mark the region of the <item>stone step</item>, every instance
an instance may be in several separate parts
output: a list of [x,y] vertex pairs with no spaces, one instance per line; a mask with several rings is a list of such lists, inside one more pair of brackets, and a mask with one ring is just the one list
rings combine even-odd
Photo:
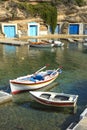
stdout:
[[0,91],[0,104],[6,103],[7,102],[12,101],[12,95],[6,92],[2,91]]

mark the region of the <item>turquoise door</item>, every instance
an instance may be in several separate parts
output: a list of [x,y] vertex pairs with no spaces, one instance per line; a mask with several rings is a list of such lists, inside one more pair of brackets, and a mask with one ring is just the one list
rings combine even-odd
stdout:
[[37,36],[37,25],[30,25],[30,34],[29,32],[30,36]]
[[11,26],[5,25],[4,27],[4,31],[5,35],[9,38],[13,38],[17,35],[16,34],[15,26]]
[[[36,32],[38,32],[37,27],[37,25],[30,25],[29,31],[29,35],[32,36],[37,36],[38,33]],[[31,39],[32,42],[36,42],[38,40],[36,39]]]

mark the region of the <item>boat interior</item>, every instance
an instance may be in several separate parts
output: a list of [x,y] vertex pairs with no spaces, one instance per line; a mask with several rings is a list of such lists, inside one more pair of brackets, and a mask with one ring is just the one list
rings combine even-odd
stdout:
[[[69,96],[57,95],[53,97],[52,100],[56,101],[59,100],[64,101],[67,100],[65,101],[69,100],[70,97]],[[39,96],[46,99],[50,99],[52,95],[50,94],[42,94]]]

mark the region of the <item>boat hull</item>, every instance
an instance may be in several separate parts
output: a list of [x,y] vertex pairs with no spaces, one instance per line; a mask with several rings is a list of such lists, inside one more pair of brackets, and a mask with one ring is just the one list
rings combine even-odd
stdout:
[[30,44],[30,47],[41,48],[51,48],[53,46],[50,44]]
[[[59,100],[59,99],[55,101],[54,99],[53,101],[53,96],[54,98],[57,94],[58,93],[52,94],[54,92],[39,92],[41,91],[37,92],[31,92],[30,90],[30,93],[33,99],[39,103],[47,106],[58,107],[75,107],[76,106],[77,98],[78,100],[78,95],[71,95],[71,96],[68,94],[61,93],[57,96],[64,96],[70,98],[72,99],[64,100]],[[40,96],[42,93],[45,94],[51,95],[50,98],[48,98],[46,99]]]
[[49,106],[60,107],[75,107],[76,103],[72,102],[68,102],[70,103],[67,102],[63,102],[61,103],[57,102],[59,103],[55,102],[51,102],[47,101],[34,97],[35,100],[41,104]]
[[36,82],[32,83],[24,82],[18,82],[14,80],[10,80],[10,85],[12,94],[16,94],[27,91],[37,90],[45,87],[52,83],[58,76],[59,73],[58,73],[53,77],[52,77],[49,79],[45,81]]

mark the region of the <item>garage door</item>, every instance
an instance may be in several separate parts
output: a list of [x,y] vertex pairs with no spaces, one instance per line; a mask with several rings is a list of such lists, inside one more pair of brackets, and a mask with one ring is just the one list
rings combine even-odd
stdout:
[[69,27],[69,34],[79,34],[79,24],[70,24]]
[[16,33],[15,26],[11,26],[5,25],[4,27],[4,31],[5,35],[9,38],[12,38],[16,36]]

